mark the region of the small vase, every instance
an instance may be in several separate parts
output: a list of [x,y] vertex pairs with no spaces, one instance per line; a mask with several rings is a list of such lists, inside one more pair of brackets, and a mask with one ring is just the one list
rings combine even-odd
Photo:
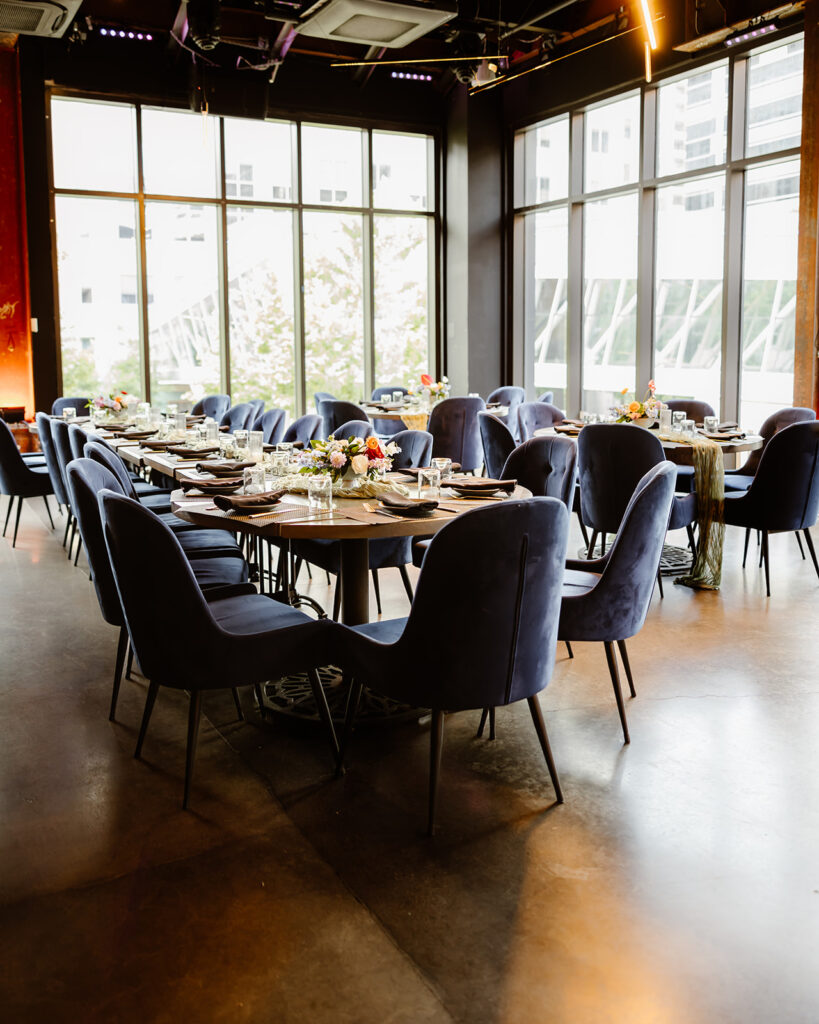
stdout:
[[366,474],[361,474],[355,473],[351,466],[348,466],[345,472],[338,482],[338,487],[345,489],[358,489],[366,478]]

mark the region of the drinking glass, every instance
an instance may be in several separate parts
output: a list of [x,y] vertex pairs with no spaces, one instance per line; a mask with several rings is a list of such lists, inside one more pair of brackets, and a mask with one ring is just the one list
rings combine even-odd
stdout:
[[256,460],[257,462],[261,460],[263,453],[263,431],[253,431],[248,432],[248,450],[249,458]]
[[663,406],[660,411],[659,424],[659,430],[661,434],[667,434],[671,432],[672,418],[672,410]]
[[707,433],[715,433],[718,431],[719,421],[717,416],[705,416],[703,421],[704,431]]
[[166,413],[169,418],[172,419],[177,416],[178,409],[178,405],[175,403],[169,403],[166,408]]
[[442,481],[451,476],[452,468],[452,460],[445,457],[437,457],[432,459],[432,467],[438,469]]
[[292,442],[280,442],[276,444],[276,452],[284,456],[285,464],[287,464],[292,460],[293,456],[294,447]]
[[392,403],[403,403],[405,397],[403,391],[394,391],[392,394]]
[[279,481],[286,473],[286,458],[283,453],[274,452],[265,455],[264,469],[265,471],[265,486],[269,489],[275,489],[279,486]]
[[70,406],[63,409],[62,415],[64,420],[68,422],[74,421],[76,418],[76,408]]
[[265,473],[263,465],[245,468],[243,472],[244,494],[257,494],[264,492],[265,480]]
[[209,443],[216,443],[219,439],[219,424],[213,419],[209,417],[203,422],[206,428],[206,438]]
[[333,508],[332,497],[332,478],[329,474],[323,473],[309,476],[307,484],[309,507],[316,510],[325,510]]
[[205,424],[198,424],[195,429],[197,443],[203,445],[207,443],[207,428]]
[[248,430],[235,430],[233,434],[234,443],[238,453],[241,450],[243,456],[247,456],[248,442]]
[[675,434],[681,434],[684,428],[685,416],[684,411],[672,411],[672,432]]
[[695,421],[692,419],[684,419],[683,426],[683,432],[684,436],[691,438],[696,435]]
[[440,495],[441,474],[439,469],[435,468],[429,468],[425,469],[421,469],[418,476],[418,498],[427,498],[438,499]]
[[187,428],[187,419],[185,413],[174,413],[174,420],[175,430],[184,434]]
[[220,436],[219,439],[220,455],[224,458],[229,459],[234,457],[235,451],[233,440],[230,436]]

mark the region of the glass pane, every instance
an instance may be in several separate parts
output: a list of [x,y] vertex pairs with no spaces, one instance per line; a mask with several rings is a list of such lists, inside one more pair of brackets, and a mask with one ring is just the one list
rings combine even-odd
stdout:
[[756,53],[748,61],[748,99],[746,155],[751,156],[799,146],[801,141],[803,38],[799,37],[784,45]]
[[631,391],[635,389],[637,250],[638,201],[635,193],[610,199],[587,203],[584,210],[583,377],[583,405],[589,412],[604,413],[619,399],[619,393],[624,386]]
[[741,424],[756,430],[769,414],[793,402],[793,386],[799,187],[799,161],[795,160],[750,170],[746,174],[746,192],[742,336]]
[[347,206],[362,206],[362,177],[363,171],[362,150],[364,139],[361,130],[305,125],[302,130],[302,178],[303,202],[310,204],[325,204]]
[[151,402],[159,406],[178,401],[191,403],[203,394],[221,392],[217,207],[168,203],[147,203],[146,208],[146,232],[151,393]]
[[267,404],[286,409],[291,418],[295,412],[293,273],[293,215],[290,211],[231,206],[228,210],[227,251],[229,282],[228,299],[229,303],[231,394],[234,404],[254,399],[264,399]]
[[381,216],[375,218],[374,228],[375,320],[375,385],[404,384],[416,380],[430,368],[430,317],[428,284],[431,222],[427,218]]
[[51,124],[54,182],[56,188],[132,192],[137,190],[136,133],[135,107],[123,104],[102,103],[54,97],[51,102]]
[[225,159],[225,182],[226,198],[253,199],[265,201],[289,202],[293,200],[293,154],[295,147],[295,125],[283,122],[263,122],[240,118],[224,118]]
[[219,165],[218,118],[188,112],[142,108],[142,147],[144,188],[147,193],[212,198],[219,196]]
[[108,394],[121,390],[142,396],[139,342],[139,292],[137,284],[137,215],[134,201],[57,196],[55,200],[62,371],[62,393],[72,395]]
[[357,402],[363,397],[364,381],[362,219],[359,215],[312,211],[305,213],[303,219],[304,245],[305,363],[306,391],[309,402],[316,391],[328,391],[337,397]]
[[657,175],[663,176],[724,163],[726,156],[728,85],[728,64],[724,62],[702,71],[660,86],[658,91],[657,158]]
[[525,287],[525,321],[524,326],[527,352],[532,348],[534,355],[534,383],[537,391],[553,390],[556,405],[565,407],[567,372],[567,295],[568,261],[568,209],[563,207],[528,216],[525,223],[526,270]]
[[724,178],[720,176],[657,189],[655,304],[655,378],[661,398],[693,398],[708,402],[719,412],[722,329],[723,251],[724,223]]
[[372,141],[373,202],[375,207],[391,209],[408,209],[427,210],[431,209],[433,140],[427,136],[415,136],[384,132],[373,132]]
[[617,101],[587,110],[585,116],[584,180],[586,191],[594,191],[626,184],[637,180],[639,169],[640,127],[640,97],[638,93]]
[[567,115],[557,120],[539,126],[525,133],[525,144],[524,161],[525,165],[523,206],[565,198],[568,194],[569,150],[569,120]]

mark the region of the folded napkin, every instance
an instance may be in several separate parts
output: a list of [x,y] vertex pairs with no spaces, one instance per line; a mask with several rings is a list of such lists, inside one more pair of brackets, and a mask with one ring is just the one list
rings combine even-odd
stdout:
[[187,415],[186,421],[189,425],[203,422],[207,417],[204,415]]
[[565,417],[562,422],[563,425],[568,425],[576,427],[581,427],[584,425],[582,420]]
[[449,478],[441,483],[442,485],[456,489],[491,494],[499,490],[511,493],[517,485],[517,479],[505,480],[496,480],[491,478],[465,477],[458,479]]
[[[403,467],[396,471],[414,478],[417,478],[421,470],[419,467]],[[461,464],[457,462],[453,462],[451,466],[451,471],[456,471],[461,468]],[[434,468],[432,467],[421,467],[425,469]]]
[[204,493],[218,492],[219,490],[234,489],[243,485],[243,477],[238,477],[232,477],[222,478],[215,480],[196,480],[184,478],[180,478],[179,482],[183,491],[187,491],[195,488],[200,490]]
[[438,506],[438,501],[430,499],[417,499],[407,498],[395,492],[386,492],[380,496],[381,503],[387,508],[393,510],[398,513],[409,512],[415,513],[430,512],[434,511]]
[[159,451],[178,445],[178,442],[176,442],[165,440],[145,440],[141,443],[141,447],[151,450]]
[[704,436],[710,439],[719,440],[736,440],[743,439],[747,436],[743,431],[735,430],[721,430],[715,433],[711,433],[703,431]]
[[734,431],[738,429],[738,423],[734,421],[726,421],[718,424],[718,432]]
[[235,496],[221,495],[214,497],[214,504],[224,512],[237,511],[251,511],[255,508],[264,507],[277,503],[286,492],[282,490],[278,490],[249,495],[239,495]]
[[565,422],[561,424],[555,424],[553,428],[557,434],[578,435],[583,425]]
[[168,453],[185,458],[198,458],[204,455],[214,453],[220,450],[218,445],[210,446],[196,449],[192,449],[174,445],[172,445],[167,448]]
[[230,460],[226,460],[217,461],[213,460],[198,462],[195,467],[199,472],[206,473],[210,473],[216,476],[230,476],[241,472],[246,468],[251,468],[257,464],[250,461]]
[[132,439],[136,440],[150,437],[157,433],[157,429],[141,430],[122,430],[113,432],[115,437],[125,439]]

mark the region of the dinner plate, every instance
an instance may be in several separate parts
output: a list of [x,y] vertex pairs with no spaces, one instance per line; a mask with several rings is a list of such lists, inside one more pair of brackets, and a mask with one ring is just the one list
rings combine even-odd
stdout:
[[421,509],[409,507],[395,507],[387,505],[380,501],[377,506],[383,511],[390,514],[410,518],[424,518],[434,516],[438,510],[437,507],[433,509]]
[[[194,484],[191,490],[197,489],[206,495],[228,495],[233,494],[243,486],[242,482],[230,484],[223,483],[219,481],[186,481]],[[189,489],[185,494],[191,494]]]

